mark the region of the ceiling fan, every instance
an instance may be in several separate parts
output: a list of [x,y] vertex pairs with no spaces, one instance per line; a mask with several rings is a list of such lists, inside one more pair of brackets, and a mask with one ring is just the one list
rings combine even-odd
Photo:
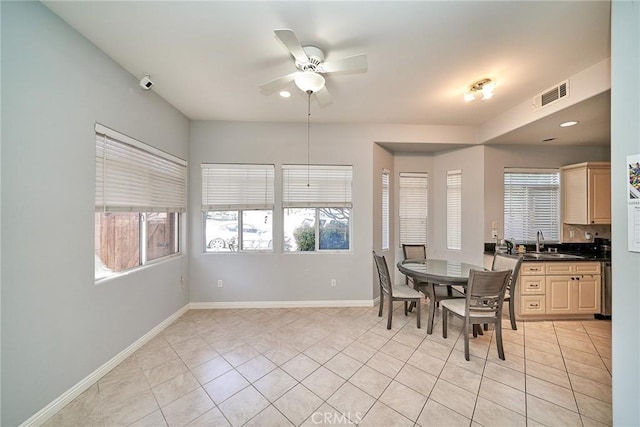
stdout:
[[287,48],[295,60],[295,66],[299,70],[260,85],[261,90],[268,92],[274,91],[293,81],[298,88],[310,95],[315,94],[320,104],[325,105],[331,102],[330,95],[325,85],[325,80],[322,74],[341,72],[367,72],[367,59],[365,54],[359,54],[331,61],[325,62],[325,56],[322,50],[314,46],[302,46],[293,31],[289,29],[274,30],[275,35]]

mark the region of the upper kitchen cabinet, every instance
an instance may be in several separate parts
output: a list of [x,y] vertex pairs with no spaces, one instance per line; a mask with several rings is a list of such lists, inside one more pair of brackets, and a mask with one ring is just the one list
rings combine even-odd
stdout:
[[561,171],[562,183],[562,209],[563,223],[570,224],[611,224],[611,174],[609,162],[586,162],[562,167]]

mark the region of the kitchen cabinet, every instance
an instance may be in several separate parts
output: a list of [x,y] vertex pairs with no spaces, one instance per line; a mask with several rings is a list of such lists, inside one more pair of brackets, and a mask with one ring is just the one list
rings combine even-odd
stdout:
[[579,261],[575,262],[523,262],[516,290],[516,307],[517,317],[524,320],[530,319],[534,320],[588,317],[600,312],[601,266],[600,262]]
[[587,162],[561,167],[562,209],[562,222],[568,224],[611,224],[611,175],[609,162]]

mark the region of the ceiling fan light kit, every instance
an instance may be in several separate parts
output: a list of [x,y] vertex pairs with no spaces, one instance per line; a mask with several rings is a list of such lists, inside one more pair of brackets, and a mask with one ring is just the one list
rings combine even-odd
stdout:
[[307,93],[313,93],[317,92],[324,87],[325,83],[325,78],[315,72],[311,71],[304,71],[297,74],[294,79],[294,82],[298,88]]
[[482,100],[486,100],[490,99],[494,95],[493,91],[495,87],[495,83],[489,78],[484,78],[472,84],[464,95],[464,99],[467,103],[476,99],[476,95],[480,93],[482,94]]

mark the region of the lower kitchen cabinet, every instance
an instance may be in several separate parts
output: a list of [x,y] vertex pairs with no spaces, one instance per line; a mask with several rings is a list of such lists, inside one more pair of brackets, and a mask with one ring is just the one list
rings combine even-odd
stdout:
[[546,290],[546,312],[550,314],[563,314],[586,313],[591,314],[598,313],[600,308],[600,276],[586,275],[579,276],[547,276],[545,280]]
[[601,280],[600,263],[583,261],[581,262],[527,262],[523,263],[516,291],[518,297],[517,312],[518,317],[522,319],[535,319],[540,320],[558,318],[590,316],[600,311],[600,294]]

